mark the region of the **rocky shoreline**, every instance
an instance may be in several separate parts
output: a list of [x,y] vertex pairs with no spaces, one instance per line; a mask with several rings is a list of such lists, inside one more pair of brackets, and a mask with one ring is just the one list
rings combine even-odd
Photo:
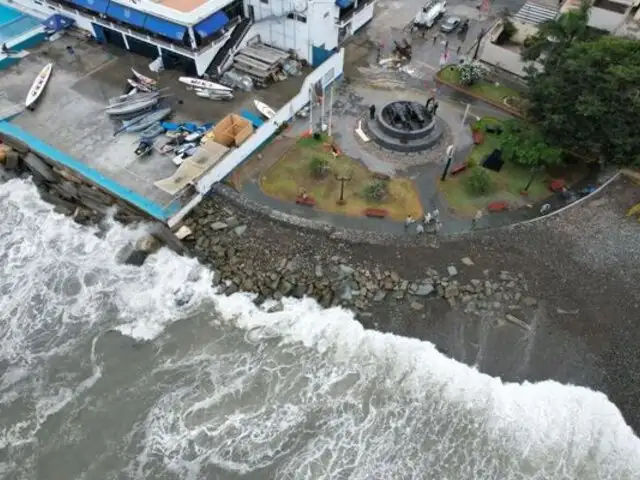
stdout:
[[[451,307],[462,307],[466,313],[482,315],[488,312],[505,312],[497,321],[507,321],[525,330],[529,328],[525,319],[538,302],[528,294],[528,287],[523,273],[493,272],[488,269],[478,270],[472,258],[462,257],[456,262],[451,262],[443,269],[428,267],[420,278],[409,278],[374,263],[349,260],[348,247],[342,252],[331,249],[331,243],[339,243],[316,233],[290,232],[293,247],[277,242],[275,238],[266,238],[258,243],[259,229],[255,224],[256,218],[227,204],[221,199],[207,198],[184,223],[194,232],[186,244],[195,256],[214,269],[214,283],[220,293],[231,294],[240,291],[255,293],[257,303],[270,299],[279,300],[285,296],[314,298],[324,308],[339,306],[352,309],[360,319],[371,315],[371,310],[387,302],[405,302],[415,312],[423,311],[429,302],[444,301]],[[302,246],[302,239],[311,241],[311,245]]]

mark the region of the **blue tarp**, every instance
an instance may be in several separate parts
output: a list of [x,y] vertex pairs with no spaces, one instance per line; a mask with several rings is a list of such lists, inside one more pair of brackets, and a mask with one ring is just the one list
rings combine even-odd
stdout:
[[147,16],[143,12],[128,8],[115,2],[111,1],[107,10],[107,16],[112,17],[117,20],[132,25],[139,27],[143,27]]
[[219,11],[197,24],[193,29],[203,38],[207,37],[215,33],[221,29],[229,23],[229,18],[223,11]]
[[74,4],[80,7],[100,13],[106,13],[107,9],[109,5],[109,0],[69,0]]
[[186,32],[187,27],[170,22],[148,14],[144,26],[147,30],[168,38],[179,41],[182,41]]
[[336,5],[340,8],[344,9],[345,8],[349,8],[354,2],[354,0],[336,0]]
[[74,20],[63,16],[58,14],[54,14],[45,20],[43,23],[47,30],[55,32],[68,28],[74,23]]

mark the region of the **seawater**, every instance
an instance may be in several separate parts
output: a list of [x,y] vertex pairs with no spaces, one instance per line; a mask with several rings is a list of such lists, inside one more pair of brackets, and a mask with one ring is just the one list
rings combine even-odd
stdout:
[[253,306],[249,295],[219,296],[211,287],[211,272],[196,262],[163,249],[140,268],[119,264],[116,255],[125,244],[138,238],[145,227],[127,228],[111,222],[91,229],[77,225],[41,201],[33,184],[22,179],[0,184],[0,478],[7,479],[426,479],[449,480],[480,479],[640,479],[640,442],[605,395],[587,389],[550,382],[509,385],[441,355],[430,343],[363,329],[345,309],[324,310],[311,300],[286,300],[281,312]]

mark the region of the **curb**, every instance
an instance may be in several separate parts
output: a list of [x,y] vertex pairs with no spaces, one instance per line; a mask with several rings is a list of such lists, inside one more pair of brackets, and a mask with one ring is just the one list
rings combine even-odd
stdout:
[[458,92],[469,96],[477,100],[485,103],[506,113],[521,119],[525,118],[524,114],[518,110],[511,109],[503,104],[477,95],[465,88],[442,79],[440,75],[443,70],[451,67],[445,67],[434,75],[434,81],[438,84],[444,85]]

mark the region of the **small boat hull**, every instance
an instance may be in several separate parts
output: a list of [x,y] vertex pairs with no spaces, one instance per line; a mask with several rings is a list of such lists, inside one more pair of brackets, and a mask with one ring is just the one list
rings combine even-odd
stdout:
[[53,67],[53,63],[49,63],[40,71],[33,83],[29,91],[25,101],[25,107],[29,108],[39,99],[43,92],[50,79]]
[[180,77],[179,81],[184,84],[192,87],[209,90],[214,90],[232,92],[232,88],[210,81],[192,77]]
[[258,100],[254,100],[254,104],[256,108],[265,118],[270,119],[274,117],[275,117],[276,113],[273,109],[266,104]]
[[147,85],[153,86],[157,85],[157,81],[136,71],[134,68],[130,68],[133,74],[137,79],[140,82]]

